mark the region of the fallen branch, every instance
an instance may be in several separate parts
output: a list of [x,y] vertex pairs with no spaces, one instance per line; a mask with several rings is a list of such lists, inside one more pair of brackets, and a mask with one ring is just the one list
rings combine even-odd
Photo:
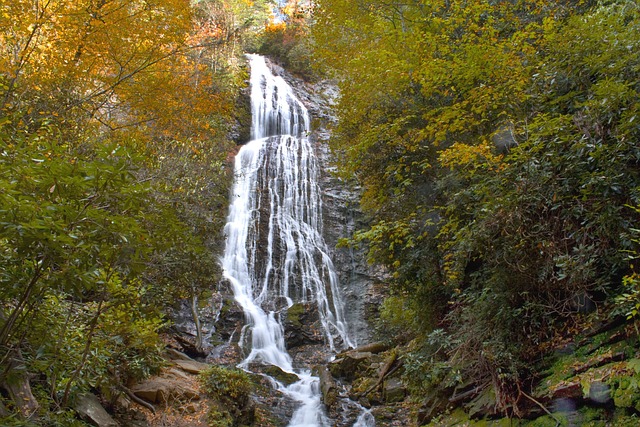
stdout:
[[544,405],[534,398],[521,390],[519,390],[520,394],[521,394],[536,404],[554,420],[556,421],[556,427],[558,427],[561,425],[561,421],[552,414]]
[[487,382],[483,384],[465,392],[455,395],[448,399],[450,403],[455,404],[462,401],[466,400],[467,398],[474,397],[488,386],[491,382]]

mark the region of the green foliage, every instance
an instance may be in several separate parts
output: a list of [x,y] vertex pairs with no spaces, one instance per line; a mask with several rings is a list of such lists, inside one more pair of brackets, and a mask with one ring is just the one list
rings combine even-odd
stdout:
[[225,404],[241,408],[248,402],[249,396],[252,389],[252,383],[248,375],[243,370],[226,368],[219,366],[212,366],[200,374],[200,379],[205,391],[212,397]]
[[209,426],[214,427],[220,427],[235,426],[242,424],[242,420],[251,422],[254,416],[253,408],[247,409],[251,393],[253,389],[253,384],[247,373],[238,369],[232,369],[214,365],[200,373],[199,377],[202,384],[203,388],[208,395],[217,401],[217,406],[212,407],[208,415]]
[[9,135],[6,127],[2,136],[3,151],[0,157],[0,251],[4,268],[0,280],[0,347],[3,353],[15,346],[22,346],[27,371],[40,375],[34,385],[48,389],[47,393],[56,403],[66,405],[72,393],[90,388],[100,388],[114,378],[123,382],[130,378],[142,378],[160,365],[160,351],[157,332],[163,323],[161,312],[144,302],[145,289],[137,278],[144,268],[143,261],[153,250],[153,243],[144,227],[144,210],[150,188],[136,179],[134,166],[135,156],[121,145],[85,146],[81,154],[59,141],[54,126],[49,126],[32,135],[18,132]]
[[208,427],[234,427],[234,422],[233,418],[229,412],[223,409],[216,407],[212,407],[209,411],[207,415],[207,423]]

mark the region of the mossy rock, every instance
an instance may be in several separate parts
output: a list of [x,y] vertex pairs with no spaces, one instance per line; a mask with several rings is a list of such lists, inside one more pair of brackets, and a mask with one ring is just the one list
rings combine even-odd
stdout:
[[293,326],[298,328],[303,326],[299,318],[305,313],[305,308],[304,304],[300,303],[295,303],[286,310],[287,321]]
[[272,365],[260,367],[260,372],[261,372],[275,379],[286,386],[290,385],[300,380],[296,374],[284,371],[280,368],[276,366]]

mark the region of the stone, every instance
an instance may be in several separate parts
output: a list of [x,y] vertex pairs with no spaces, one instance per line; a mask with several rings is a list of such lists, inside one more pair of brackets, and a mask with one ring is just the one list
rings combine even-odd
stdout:
[[131,390],[136,396],[151,403],[158,403],[167,404],[175,400],[181,401],[194,400],[199,398],[199,392],[185,384],[183,380],[177,378],[155,377],[133,386]]
[[421,425],[429,424],[433,418],[451,408],[447,397],[439,393],[437,389],[433,389],[428,392],[418,410],[417,417],[418,424]]
[[406,395],[406,388],[402,382],[397,378],[390,378],[384,381],[383,397],[386,403],[395,403],[400,402],[404,400]]
[[168,374],[177,378],[182,378],[180,379],[188,380],[190,379],[189,375],[182,370],[174,368],[170,368],[168,371]]
[[172,348],[167,348],[166,352],[170,359],[173,360],[181,360],[192,361],[193,359],[184,353]]
[[480,390],[477,394],[471,401],[464,405],[468,413],[470,418],[476,419],[480,419],[488,417],[494,417],[497,413],[497,406],[495,389],[491,385]]
[[167,384],[162,380],[152,378],[134,386],[130,390],[138,397],[152,403],[165,403],[169,395],[169,390]]
[[359,371],[363,369],[370,364],[370,360],[373,354],[369,352],[360,352],[350,351],[352,352],[343,353],[340,358],[336,359],[329,364],[329,369],[334,377],[344,379],[348,381],[352,381],[359,376]]
[[100,427],[117,427],[118,423],[110,416],[101,404],[98,398],[92,394],[82,394],[77,397],[74,408],[81,418],[95,426]]
[[210,365],[205,363],[198,362],[193,360],[173,360],[173,363],[177,365],[181,369],[186,372],[193,374],[198,374],[204,370],[210,367]]
[[291,349],[311,344],[322,344],[324,341],[324,337],[321,331],[320,319],[317,307],[311,304],[305,303],[296,303],[287,309],[283,320],[285,342],[287,349]]
[[283,370],[279,367],[274,365],[266,365],[259,363],[253,363],[248,365],[248,369],[252,372],[260,373],[265,374],[281,383],[286,386],[288,386],[300,380],[300,379],[295,373],[287,372]]
[[568,399],[581,400],[583,397],[582,385],[578,382],[573,383],[568,383],[556,388],[555,389],[552,394],[552,399]]

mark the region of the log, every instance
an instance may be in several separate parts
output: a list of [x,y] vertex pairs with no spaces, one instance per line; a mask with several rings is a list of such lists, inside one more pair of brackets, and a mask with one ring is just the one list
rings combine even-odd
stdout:
[[358,347],[350,351],[361,352],[369,352],[373,354],[377,354],[387,350],[391,347],[390,346],[382,342],[375,342]]

